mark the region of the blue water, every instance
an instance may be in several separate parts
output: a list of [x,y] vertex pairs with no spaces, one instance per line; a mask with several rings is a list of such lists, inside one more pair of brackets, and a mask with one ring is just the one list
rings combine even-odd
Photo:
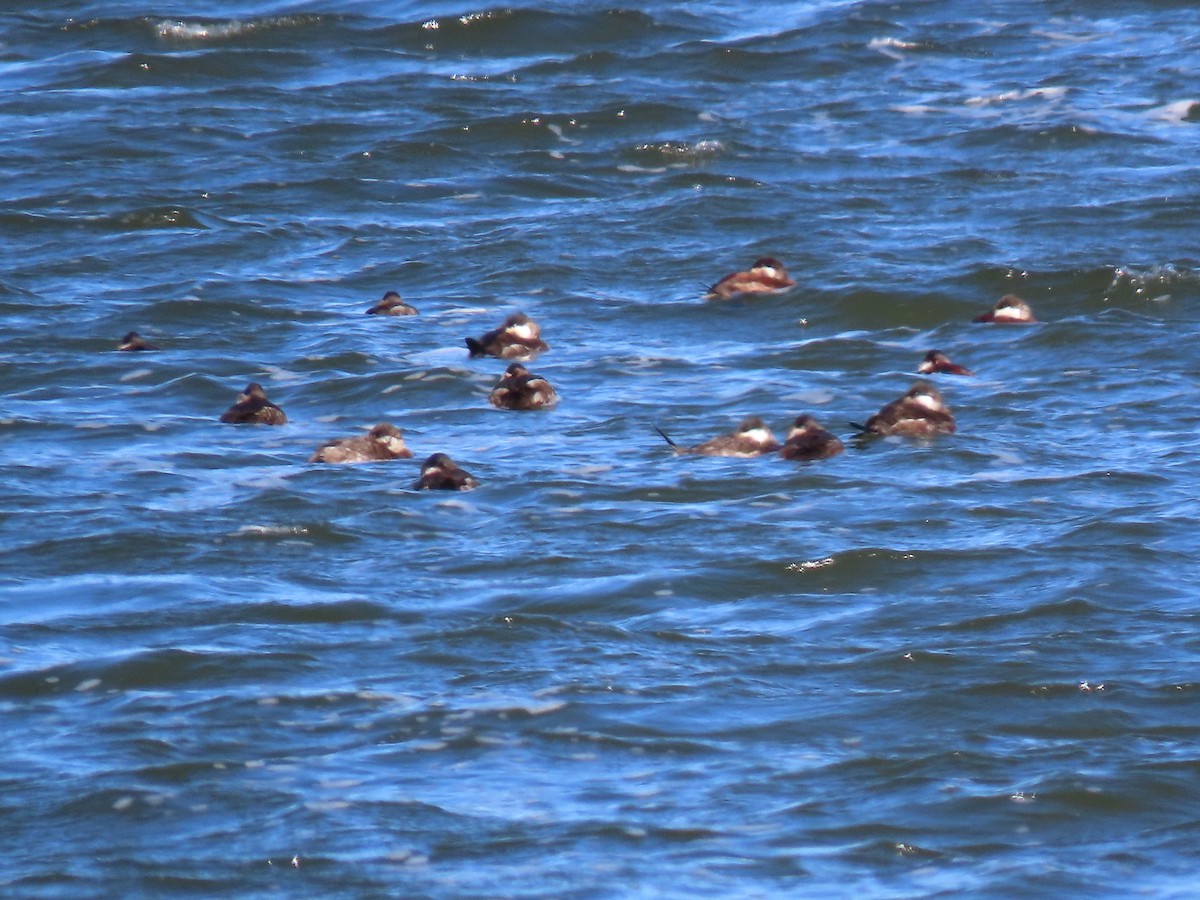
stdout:
[[[504,7],[327,2],[146,5],[116,0],[0,11],[0,711],[0,894],[17,897],[166,896],[680,897],[1192,896],[1200,855],[1198,406],[1200,10],[1182,3],[710,2],[605,9],[582,3]],[[550,349],[532,364],[562,396],[554,411],[500,412],[486,401],[505,363],[468,357],[464,344],[520,309],[537,319]],[[676,456],[653,428],[693,445],[760,414],[780,438],[803,411],[844,437],[847,453],[818,463]],[[918,360],[936,346],[978,375],[933,377],[958,419],[958,433],[931,440],[852,441],[853,427],[910,387]],[[315,447],[383,421],[399,425],[416,459],[359,466],[309,465]],[[799,285],[757,300],[705,302],[704,286],[766,254],[782,259]],[[289,414],[282,428],[220,425],[217,419],[252,380]],[[415,493],[421,459],[446,451],[483,483],[469,494]],[[1006,292],[1029,300],[1041,324],[1014,328],[970,323]],[[387,289],[401,292],[420,317],[363,316]],[[164,348],[155,354],[115,352],[129,329]]]

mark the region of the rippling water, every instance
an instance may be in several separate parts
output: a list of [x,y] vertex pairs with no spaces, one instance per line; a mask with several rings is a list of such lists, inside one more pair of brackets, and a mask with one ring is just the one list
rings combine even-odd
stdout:
[[[0,118],[4,131],[0,237],[0,726],[7,739],[0,808],[5,895],[810,896],[1192,895],[1200,829],[1196,396],[1200,11],[1184,3],[712,2],[607,9],[581,3],[506,8],[354,2],[143,5],[117,0],[0,12]],[[936,376],[960,429],[935,441],[850,442],[845,455],[818,463],[674,456],[653,429],[695,444],[759,413],[779,435],[804,411],[842,435],[911,385],[918,360],[936,346],[979,375]],[[553,412],[501,413],[485,400],[505,364],[467,356],[464,344],[520,308],[539,320],[551,349],[535,363],[563,397]],[[307,464],[314,447],[382,421],[400,425],[417,460],[344,467]],[[704,286],[764,254],[782,258],[800,283],[787,295],[706,304]],[[434,495],[409,490],[424,456],[448,451],[484,483],[473,493]],[[283,428],[223,427],[216,418],[252,380],[289,412]],[[1021,328],[969,323],[1009,291],[1027,298],[1043,324]],[[422,316],[385,320],[362,312],[395,288]],[[155,354],[113,352],[131,328],[164,348]]]

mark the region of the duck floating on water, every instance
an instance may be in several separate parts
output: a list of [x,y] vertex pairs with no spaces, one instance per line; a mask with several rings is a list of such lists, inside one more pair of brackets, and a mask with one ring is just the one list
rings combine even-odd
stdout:
[[236,402],[219,418],[221,423],[246,424],[284,425],[288,422],[287,417],[283,410],[268,399],[261,384],[252,381],[238,397]]
[[1038,320],[1034,316],[1030,305],[1018,296],[1011,294],[1007,294],[1000,298],[991,310],[975,317],[972,321],[978,323],[1015,324],[1036,324]]
[[936,387],[926,381],[918,381],[901,397],[885,405],[880,411],[869,418],[864,426],[859,426],[863,432],[887,436],[929,437],[938,434],[953,434],[956,429],[955,419]]
[[473,489],[479,485],[478,480],[461,468],[446,453],[434,453],[422,465],[421,477],[412,485],[415,490],[447,490],[464,491]]
[[478,339],[466,338],[465,342],[471,357],[492,356],[505,359],[530,360],[550,347],[540,338],[540,328],[536,322],[523,313],[517,312],[507,317],[501,327],[488,332]]
[[309,463],[349,464],[412,458],[413,454],[405,444],[400,429],[389,423],[380,423],[371,428],[367,435],[333,440],[319,447],[309,459]]
[[407,302],[395,291],[390,290],[385,293],[380,301],[366,311],[366,315],[410,316],[419,314],[418,310]]
[[917,369],[918,374],[928,374],[939,373],[966,376],[973,376],[975,373],[968,369],[951,361],[944,352],[937,350],[930,350],[919,365]]
[[497,408],[511,410],[530,410],[554,407],[558,400],[558,396],[554,388],[544,377],[531,373],[523,364],[514,362],[508,366],[500,381],[489,395],[489,402]]
[[723,277],[708,289],[704,299],[732,299],[749,295],[773,294],[789,289],[796,284],[780,261],[773,257],[762,257],[754,262],[749,270],[732,273]]
[[813,416],[805,414],[796,418],[779,452],[782,458],[799,461],[808,461],[832,457],[843,452],[844,444],[840,439],[822,427]]
[[161,349],[159,346],[147,342],[135,331],[129,331],[121,340],[121,342],[117,348],[118,351],[157,351]]
[[660,435],[680,454],[695,454],[711,456],[736,457],[747,458],[775,452],[782,447],[760,417],[752,416],[743,420],[735,431],[728,434],[718,436],[700,444],[688,447],[680,446],[661,430],[655,426]]

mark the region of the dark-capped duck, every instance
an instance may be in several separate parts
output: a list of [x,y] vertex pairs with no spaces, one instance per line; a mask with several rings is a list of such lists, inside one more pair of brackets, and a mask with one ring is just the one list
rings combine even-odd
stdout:
[[461,468],[445,453],[434,453],[423,463],[420,477],[413,485],[414,490],[445,490],[464,491],[473,489],[480,484],[472,475]]
[[991,310],[975,317],[972,321],[978,323],[1015,324],[1033,324],[1037,323],[1030,306],[1027,302],[1013,294],[1007,294],[1000,298]]
[[919,365],[917,370],[918,374],[928,374],[939,373],[966,376],[975,375],[972,371],[950,360],[945,353],[939,350],[930,350]]
[[781,457],[785,459],[801,461],[817,460],[834,456],[843,452],[844,448],[843,442],[836,436],[822,427],[813,416],[805,414],[796,418],[779,452]]
[[236,402],[219,418],[221,423],[282,425],[287,423],[287,417],[283,410],[267,398],[261,384],[252,381],[238,397]]
[[680,446],[658,428],[659,433],[677,452],[713,456],[736,457],[754,457],[779,450],[781,446],[769,429],[760,417],[752,416],[743,420],[735,431],[728,434],[718,436],[700,444],[688,447]]
[[937,434],[953,434],[956,429],[955,419],[938,390],[930,382],[918,381],[901,397],[885,405],[880,411],[869,418],[862,430],[866,432],[882,435],[897,435],[913,437],[927,437]]
[[157,351],[162,348],[154,344],[146,342],[136,331],[131,331],[125,334],[117,348],[118,351]]
[[309,463],[343,463],[347,464],[412,458],[413,454],[405,444],[400,429],[389,423],[376,424],[365,436],[348,437],[331,441],[319,447],[309,459]]
[[527,368],[520,363],[512,363],[507,368],[499,382],[489,395],[489,402],[497,408],[512,410],[529,410],[553,407],[558,402],[558,396],[554,388],[544,377],[529,372]]
[[755,261],[749,270],[732,273],[723,277],[709,288],[705,299],[734,299],[748,295],[779,293],[792,287],[797,283],[789,276],[783,264],[773,257],[764,257]]
[[465,342],[472,357],[491,356],[506,359],[529,360],[550,347],[540,337],[540,328],[536,322],[523,313],[517,312],[507,317],[501,327],[488,332],[478,339],[466,338]]
[[420,314],[418,310],[407,302],[395,291],[389,290],[383,296],[381,300],[366,311],[367,315],[407,316]]

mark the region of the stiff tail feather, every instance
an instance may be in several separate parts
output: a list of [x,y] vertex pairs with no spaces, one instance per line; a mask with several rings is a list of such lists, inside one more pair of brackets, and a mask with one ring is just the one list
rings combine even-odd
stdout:
[[660,436],[674,449],[679,450],[679,446],[660,428],[651,422],[651,425]]

